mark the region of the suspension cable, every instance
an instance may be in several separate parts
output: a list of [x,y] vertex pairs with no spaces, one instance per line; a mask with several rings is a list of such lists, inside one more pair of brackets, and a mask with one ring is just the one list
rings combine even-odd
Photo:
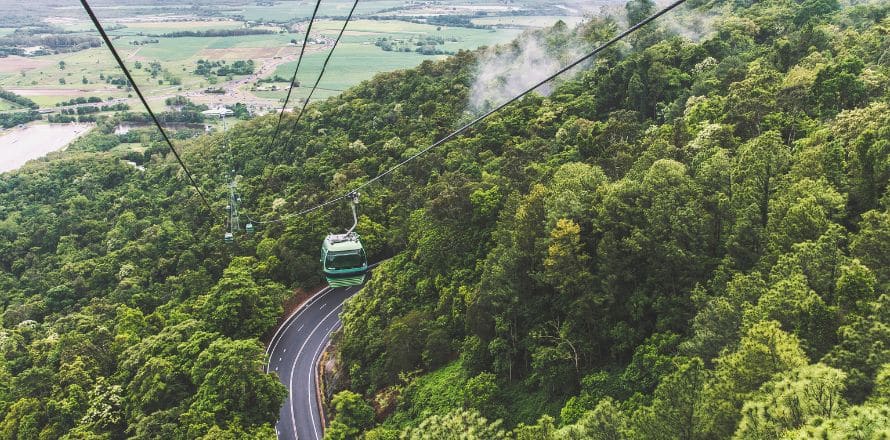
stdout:
[[309,22],[297,62],[284,103],[280,111],[272,141],[270,145],[274,147],[279,134],[283,116],[296,82],[299,70],[305,51],[313,24],[319,9],[322,0],[317,0],[316,4]]
[[281,216],[277,219],[264,221],[259,223],[271,223],[280,222],[286,219],[309,213],[345,199],[351,194],[360,190],[372,184],[429,151],[463,134],[474,126],[543,85],[591,58],[644,26],[684,3],[687,0],[677,0],[617,35],[585,55],[581,57],[501,104],[469,122],[430,145],[400,162],[378,175],[352,189],[348,192],[318,205],[293,213]]
[[[296,127],[299,122],[324,75],[327,66],[335,50],[345,31],[348,24],[352,18],[358,4],[359,0],[355,0],[351,9],[331,49],[328,53],[322,65],[321,70],[308,96],[305,100],[297,117],[292,125],[292,129]],[[289,147],[289,142],[284,145]]]
[[208,201],[188,168],[183,161],[180,155],[174,147],[170,139],[160,123],[157,117],[150,107],[141,91],[136,84],[131,74],[118,53],[100,22],[86,0],[81,0],[82,5],[114,57],[120,67],[123,71],[128,80],[130,85],[136,93],[145,108],[160,132],[163,138],[179,164],[183,169],[191,184],[196,190],[204,204],[213,215],[214,210]]

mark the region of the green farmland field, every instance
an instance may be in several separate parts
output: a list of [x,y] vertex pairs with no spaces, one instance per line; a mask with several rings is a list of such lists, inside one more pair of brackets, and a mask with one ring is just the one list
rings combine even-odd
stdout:
[[152,22],[120,23],[127,27],[113,31],[112,34],[120,35],[137,33],[156,34],[179,32],[186,30],[191,31],[221,30],[238,29],[244,27],[244,23],[232,20],[226,20],[222,21],[174,21]]
[[20,108],[21,107],[11,102],[1,99],[0,100],[0,111],[4,111],[16,109]]
[[[292,19],[309,18],[315,5],[311,2],[295,1],[284,1],[271,6],[258,6],[250,5],[230,9],[225,12],[231,16],[243,16],[243,20],[284,22]],[[332,0],[323,2],[319,12],[319,16],[336,17],[343,17],[347,15],[353,2],[349,0]],[[360,2],[356,10],[356,14],[360,15],[374,14],[385,9],[403,6],[406,2],[398,0],[385,0],[381,1]]]
[[[319,86],[334,89],[344,89],[357,83],[370,78],[378,72],[408,68],[416,65],[427,59],[441,58],[441,56],[424,56],[416,53],[384,52],[377,47],[355,43],[341,43],[336,50],[335,55],[329,63],[325,76]],[[303,85],[311,86],[318,74],[327,53],[315,53],[306,56],[302,64],[298,78]],[[284,63],[277,68],[274,74],[287,78],[291,77],[296,66],[296,62]]]
[[[244,101],[265,107],[284,97],[288,83],[278,83],[278,91],[254,91],[255,78],[237,83],[242,77],[201,76],[194,73],[198,59],[230,63],[240,60],[253,60],[260,75],[266,78],[276,76],[291,79],[300,47],[291,42],[304,40],[305,21],[288,32],[228,37],[162,37],[148,36],[187,30],[222,30],[244,28],[247,20],[271,19],[280,23],[296,17],[308,18],[314,2],[284,1],[271,6],[241,5],[219,5],[219,14],[209,18],[189,15],[187,5],[170,9],[182,12],[174,16],[152,15],[155,9],[119,6],[100,8],[100,20],[103,15],[108,23],[125,26],[110,32],[114,43],[140,88],[154,105],[162,106],[165,98],[182,94],[209,105]],[[435,47],[450,53],[509,41],[520,33],[520,29],[475,29],[430,25],[399,20],[375,20],[355,18],[350,23],[313,98],[324,99],[382,72],[414,67],[425,60],[440,59],[446,55],[423,55],[412,51],[420,44],[426,44],[426,37],[438,37],[446,42]],[[42,107],[50,107],[78,97],[129,98],[129,103],[135,110],[139,105],[132,92],[109,81],[122,79],[122,74],[105,46],[76,52],[24,58],[12,57],[5,59],[0,67],[0,86],[32,99]],[[345,17],[352,4],[351,0],[331,0],[323,2],[319,15],[324,17],[314,22],[311,39],[324,38],[329,42],[338,34],[343,22],[330,17]],[[303,86],[294,90],[293,98],[306,98],[331,45],[308,45],[298,78]],[[406,6],[402,0],[360,2],[358,16]],[[87,21],[70,18],[55,24],[67,30],[94,34]],[[396,42],[396,48],[408,48],[411,52],[385,51],[373,44],[381,37]],[[223,88],[227,93],[219,95],[202,93],[210,88]],[[154,77],[150,72],[152,63],[160,63],[160,69]],[[283,31],[283,27],[267,25],[266,29]],[[9,109],[10,103],[0,103],[0,110]],[[10,28],[0,28],[0,35],[11,32]],[[57,10],[70,12],[66,6]]]

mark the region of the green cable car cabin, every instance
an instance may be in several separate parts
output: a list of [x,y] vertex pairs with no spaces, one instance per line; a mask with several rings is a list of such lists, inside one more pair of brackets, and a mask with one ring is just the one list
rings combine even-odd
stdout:
[[326,237],[321,248],[321,262],[325,276],[330,287],[334,288],[360,285],[364,283],[368,267],[366,255],[358,235],[352,231],[345,234],[331,234]]

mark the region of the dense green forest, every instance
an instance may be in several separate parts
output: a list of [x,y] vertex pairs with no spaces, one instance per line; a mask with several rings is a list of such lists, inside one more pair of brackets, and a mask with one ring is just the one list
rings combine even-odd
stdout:
[[[342,376],[326,438],[606,439],[873,438],[890,435],[890,125],[890,6],[880,2],[844,6],[830,0],[735,2],[697,1],[681,17],[710,12],[713,32],[696,42],[679,35],[675,25],[648,27],[554,88],[549,97],[529,96],[476,127],[469,134],[409,163],[363,194],[358,228],[372,261],[391,257],[347,306],[334,346]],[[67,150],[0,177],[0,347],[0,439],[271,438],[285,390],[273,374],[263,374],[263,345],[292,290],[320,284],[317,254],[321,236],[351,220],[345,207],[267,225],[231,246],[224,245],[225,172],[234,168],[246,213],[272,220],[348,190],[425,147],[473,116],[466,110],[480,52],[462,52],[446,60],[380,76],[309,108],[297,127],[289,116],[281,142],[271,144],[275,116],[240,123],[228,132],[176,143],[216,209],[209,213],[155,134],[133,134],[147,149],[125,153],[113,147],[126,140],[105,123]],[[566,57],[613,35],[619,27],[612,19],[594,19],[573,30],[559,25],[536,36],[554,56]],[[627,6],[629,20],[648,14],[653,4],[636,0]]]

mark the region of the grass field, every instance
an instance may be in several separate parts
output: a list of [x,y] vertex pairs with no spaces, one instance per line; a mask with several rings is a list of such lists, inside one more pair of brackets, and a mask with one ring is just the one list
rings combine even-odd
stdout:
[[[303,33],[266,34],[231,37],[209,37],[159,38],[157,43],[133,45],[132,41],[143,41],[149,38],[135,33],[158,34],[186,30],[235,29],[245,25],[241,19],[256,20],[264,17],[285,20],[289,17],[308,17],[315,2],[286,0],[270,6],[220,4],[216,9],[230,18],[207,19],[191,15],[187,5],[165,8],[117,6],[103,7],[97,12],[107,23],[124,24],[125,28],[111,31],[115,46],[131,70],[137,84],[153,105],[163,106],[164,98],[181,94],[210,105],[239,102],[265,107],[285,96],[285,91],[252,92],[252,83],[233,83],[240,78],[214,77],[210,79],[193,73],[198,59],[230,62],[253,59],[259,74],[265,77],[276,75],[290,79],[300,48],[289,43],[293,40],[302,41]],[[446,43],[438,48],[451,52],[510,41],[521,29],[499,29],[493,30],[444,27],[393,20],[357,19],[351,22],[331,61],[315,98],[322,99],[367,79],[380,72],[414,67],[425,60],[443,58],[410,52],[385,52],[373,44],[380,37],[402,40],[409,47],[420,38],[435,36],[444,38]],[[121,72],[105,46],[82,51],[37,57],[11,57],[0,60],[0,86],[30,98],[44,108],[78,97],[127,98],[134,109],[140,107],[131,92],[108,83],[106,79],[121,77]],[[309,45],[299,75],[304,87],[295,90],[294,98],[305,97],[330,49],[329,45]],[[53,10],[71,12],[45,20],[66,29],[87,29],[88,22],[74,16],[74,6],[61,6]],[[343,22],[331,19],[320,19],[314,23],[312,37],[335,38]],[[319,14],[326,17],[346,16],[352,0],[325,0]],[[407,5],[401,0],[370,1],[359,3],[359,15]],[[200,93],[211,87],[224,87],[229,94],[223,96]],[[159,62],[163,71],[153,78],[147,70],[151,62]],[[542,23],[548,18],[526,17],[527,22]],[[181,84],[170,85],[164,76],[176,78]],[[459,0],[443,0],[442,4],[458,4]],[[13,30],[8,28],[0,28],[0,35]],[[10,103],[0,103],[0,110],[8,108]],[[158,12],[146,14],[150,9]]]
[[162,62],[181,62],[186,60],[200,58],[200,51],[208,49],[214,49],[282,47],[286,46],[290,39],[287,35],[249,35],[251,36],[227,37],[199,37],[163,38],[156,44],[151,44],[139,47],[136,57],[141,60],[156,60]]
[[576,25],[583,21],[583,17],[573,16],[498,16],[494,17],[489,17],[475,18],[470,21],[477,25],[484,25],[504,27],[515,27],[538,28],[551,26],[560,20],[571,26]]
[[[395,21],[358,20],[350,23],[347,29],[350,34],[344,36],[328,66],[325,77],[319,86],[334,89],[343,89],[368,79],[378,72],[409,68],[417,65],[426,59],[442,59],[445,55],[431,56],[410,52],[386,52],[372,44],[377,38],[384,37],[404,39],[419,36],[441,36],[447,39],[454,37],[458,42],[446,41],[445,49],[454,52],[463,49],[474,49],[482,45],[508,41],[517,36],[520,30],[508,29],[494,31],[462,28],[443,28],[438,31],[436,26]],[[323,51],[307,55],[302,63],[299,78],[304,85],[311,85],[320,70],[327,53]],[[296,62],[281,64],[273,74],[290,79],[296,66]],[[326,32],[337,31],[343,23],[327,20],[318,22],[318,30]]]
[[2,99],[0,99],[0,111],[4,111],[17,109],[21,107],[16,104]]
[[[340,43],[330,62],[320,86],[332,89],[345,89],[364,80],[369,79],[378,72],[409,68],[417,65],[427,59],[441,58],[443,56],[426,56],[414,53],[384,52],[377,47],[365,45],[358,43]],[[316,53],[306,56],[302,63],[298,79],[303,85],[311,86],[318,74],[327,53]],[[279,65],[274,74],[287,78],[291,77],[296,66],[296,61]]]
[[137,33],[142,32],[148,34],[159,34],[176,32],[185,30],[194,31],[219,30],[239,29],[244,27],[244,23],[239,21],[229,20],[217,20],[213,21],[169,21],[147,22],[128,22],[122,21],[117,23],[127,27],[110,32],[116,35]]
[[[313,2],[305,1],[281,1],[272,6],[261,6],[249,5],[225,10],[225,14],[243,16],[245,20],[284,22],[292,19],[307,18],[311,16],[314,6]],[[370,1],[360,2],[355,13],[359,15],[374,14],[385,9],[404,6],[405,2],[401,0],[384,0],[382,1]],[[349,0],[328,0],[323,2],[319,10],[319,15],[326,16],[346,16],[353,2]]]

